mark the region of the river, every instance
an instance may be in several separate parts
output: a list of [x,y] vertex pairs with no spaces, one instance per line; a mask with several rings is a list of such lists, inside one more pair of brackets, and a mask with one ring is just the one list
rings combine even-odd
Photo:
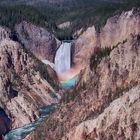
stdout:
[[23,139],[34,130],[35,130],[38,125],[49,115],[57,108],[57,104],[53,104],[45,107],[43,107],[39,109],[40,117],[37,121],[26,125],[20,128],[15,129],[10,131],[10,132],[5,135],[4,140],[21,140]]

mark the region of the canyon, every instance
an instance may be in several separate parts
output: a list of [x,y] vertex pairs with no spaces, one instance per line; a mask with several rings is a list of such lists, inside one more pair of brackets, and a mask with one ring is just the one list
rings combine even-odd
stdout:
[[[0,139],[11,140],[97,140],[138,140],[140,137],[140,106],[140,58],[140,8],[131,8],[131,10],[113,13],[115,14],[108,18],[105,23],[99,29],[93,24],[86,28],[84,27],[74,33],[75,36],[73,40],[61,40],[57,38],[56,34],[48,29],[34,24],[28,21],[23,21],[15,25],[13,29],[2,26],[0,28]],[[114,3],[119,2],[114,0]]]
[[117,15],[108,19],[106,25],[102,28],[100,34],[96,31],[94,26],[89,28],[74,42],[78,44],[74,46],[78,48],[76,48],[74,61],[78,64],[82,64],[83,68],[80,73],[78,77],[78,81],[76,86],[65,93],[61,100],[61,107],[56,110],[50,117],[46,118],[46,121],[41,123],[40,127],[33,132],[26,139],[33,140],[37,140],[39,136],[40,140],[62,140],[92,140],[97,139],[112,140],[119,139],[117,140],[132,139],[136,140],[140,138],[139,128],[140,130],[139,119],[140,116],[139,111],[139,104],[138,106],[140,100],[139,95],[139,69],[140,63],[139,59],[140,31],[140,21],[139,10],[134,9],[127,12],[123,12],[121,15]]
[[[13,40],[12,32],[8,28],[0,27],[0,68],[1,72],[0,91],[0,104],[5,114],[0,119],[1,128],[0,129],[1,135],[5,135],[9,130],[13,129],[5,138],[6,140],[13,139],[21,139],[25,137],[29,133],[35,129],[37,125],[39,125],[44,116],[41,120],[41,114],[39,110],[44,107],[43,112],[47,110],[51,113],[52,111],[48,109],[50,104],[51,105],[59,103],[60,95],[56,92],[61,92],[61,89],[59,81],[59,75],[71,69],[71,43],[67,43],[65,42],[61,45],[60,41],[53,36],[53,35],[43,28],[34,25],[26,22],[23,22],[15,26],[16,36],[16,41]],[[55,67],[54,70],[51,66],[51,62],[54,63]],[[48,61],[50,63],[43,63],[42,60]],[[59,64],[61,64],[61,69],[59,68]],[[1,110],[0,114],[3,112]],[[65,60],[65,63],[62,61]]]

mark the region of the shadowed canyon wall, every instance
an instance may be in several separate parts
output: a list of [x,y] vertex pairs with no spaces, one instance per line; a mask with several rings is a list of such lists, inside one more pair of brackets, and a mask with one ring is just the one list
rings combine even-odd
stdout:
[[[1,27],[0,30],[0,85],[0,106],[7,114],[7,115],[11,120],[11,126],[10,128],[0,119],[2,122],[1,127],[8,130],[12,128],[17,128],[34,121],[39,117],[38,109],[39,107],[49,105],[49,104],[58,102],[58,98],[54,98],[51,94],[55,94],[55,91],[57,91],[59,84],[58,79],[56,73],[51,67],[44,64],[39,60],[29,51],[24,47],[17,42],[11,40],[10,37],[9,30],[6,29]],[[2,134],[3,132],[4,131],[0,131]]]

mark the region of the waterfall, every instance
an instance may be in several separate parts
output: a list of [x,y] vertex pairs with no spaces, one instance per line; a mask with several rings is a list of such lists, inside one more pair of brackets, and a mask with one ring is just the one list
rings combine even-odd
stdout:
[[61,84],[62,86],[62,88],[67,89],[71,88],[71,87],[75,86],[77,79],[76,69],[77,69],[76,67],[72,67],[71,56],[71,42],[69,42],[63,41],[61,45],[58,49],[55,56],[54,63],[52,63],[47,60],[43,60],[41,61],[47,65],[50,65],[57,73]]
[[71,68],[71,43],[66,42],[62,42],[62,44],[58,50],[57,50],[55,58],[55,69],[58,74],[61,74],[65,72]]

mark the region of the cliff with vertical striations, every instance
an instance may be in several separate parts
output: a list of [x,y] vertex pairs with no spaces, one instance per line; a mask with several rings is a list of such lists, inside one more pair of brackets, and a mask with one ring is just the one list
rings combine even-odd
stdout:
[[[44,64],[39,60],[29,51],[22,46],[17,42],[11,40],[9,36],[10,36],[8,31],[4,28],[0,28],[0,38],[1,36],[0,45],[0,107],[4,110],[11,121],[11,124],[10,128],[7,128],[6,124],[2,119],[2,122],[0,122],[2,128],[5,129],[17,128],[34,121],[39,117],[38,109],[39,107],[48,105],[52,103],[56,103],[58,100],[57,98],[53,98],[52,94],[54,95],[57,90],[59,86],[59,84],[56,73],[51,68],[51,67]],[[3,129],[0,129],[0,133],[4,133],[7,131],[5,130],[1,131]]]
[[27,22],[23,21],[23,22],[17,25],[16,25],[15,29],[17,34],[18,40],[28,49],[39,59],[41,60],[45,60],[46,59],[52,62],[53,62],[55,55],[56,52],[58,47],[59,47],[61,43],[60,42],[54,35],[50,33],[44,28],[39,27]]

